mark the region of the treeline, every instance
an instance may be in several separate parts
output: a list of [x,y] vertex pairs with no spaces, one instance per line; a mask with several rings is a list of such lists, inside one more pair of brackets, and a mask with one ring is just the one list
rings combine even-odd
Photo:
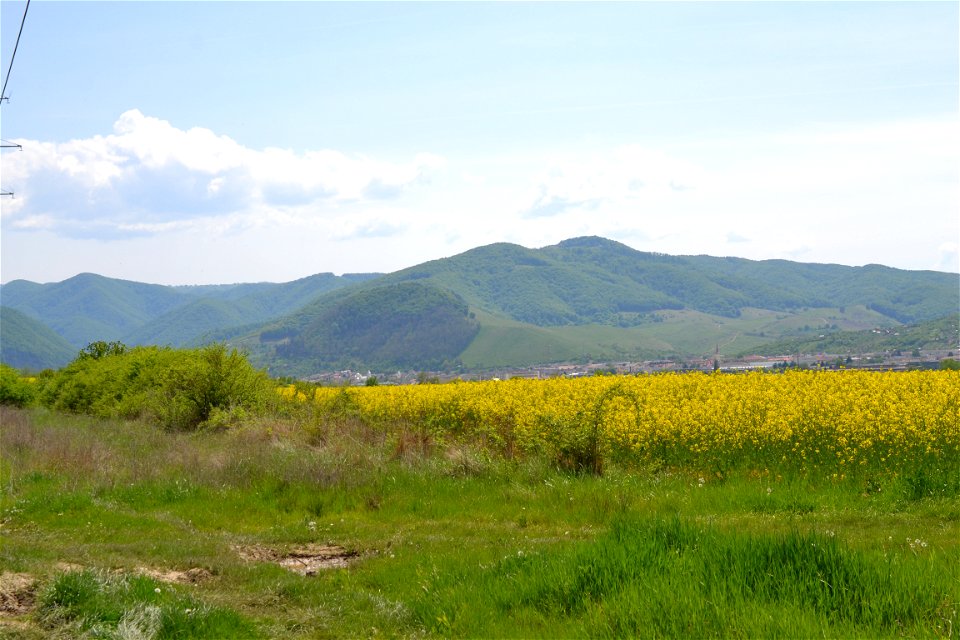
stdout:
[[119,342],[98,341],[90,344],[67,366],[57,371],[47,370],[34,377],[24,378],[12,367],[0,364],[0,404],[19,406],[37,404],[55,410],[107,418],[148,419],[168,429],[181,430],[224,427],[237,423],[252,413],[263,411],[274,398],[273,384],[265,372],[255,369],[243,354],[220,343],[194,349],[176,349],[151,346],[130,348]]

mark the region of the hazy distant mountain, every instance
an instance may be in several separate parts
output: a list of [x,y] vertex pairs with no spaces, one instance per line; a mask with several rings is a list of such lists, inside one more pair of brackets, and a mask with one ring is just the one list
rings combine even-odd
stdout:
[[205,295],[187,304],[176,308],[148,322],[136,330],[126,335],[124,339],[131,344],[166,344],[174,346],[192,345],[202,341],[207,334],[226,328],[262,322],[293,312],[324,293],[375,278],[378,274],[346,274],[338,277],[329,272],[282,284],[263,283],[233,286],[228,290],[215,295]]
[[759,351],[779,341],[928,321],[954,314],[960,306],[960,275],[929,271],[905,271],[877,265],[860,267],[703,256],[676,256],[638,251],[604,238],[583,237],[535,250],[501,242],[385,275],[370,274],[339,276],[321,274],[286,284],[267,283],[189,287],[167,287],[114,280],[87,273],[50,286],[16,280],[0,288],[3,303],[45,323],[78,348],[94,340],[122,340],[128,343],[191,344],[217,339],[244,346],[259,364],[274,372],[302,375],[332,368],[426,369],[461,364],[472,369],[573,360],[612,360],[699,356]]
[[373,278],[379,274],[348,274],[341,276],[325,273],[286,283],[261,283],[225,285],[173,286],[146,284],[109,278],[93,274],[82,274],[58,283],[40,284],[22,280],[13,281],[0,287],[0,300],[4,305],[18,310],[46,324],[78,350],[96,340],[118,340],[130,344],[157,344],[178,346],[193,343],[204,333],[242,324],[261,322],[287,314],[326,292]]
[[33,370],[37,371],[49,368],[58,368],[65,365],[77,355],[77,351],[50,328],[18,311],[4,306],[0,306],[0,361],[16,368]]
[[170,287],[113,279],[94,274],[84,273],[58,283],[38,284],[21,280],[13,281],[0,287],[0,299],[3,305],[20,311],[44,323],[78,349],[96,340],[117,341],[147,322],[194,299],[189,293]]

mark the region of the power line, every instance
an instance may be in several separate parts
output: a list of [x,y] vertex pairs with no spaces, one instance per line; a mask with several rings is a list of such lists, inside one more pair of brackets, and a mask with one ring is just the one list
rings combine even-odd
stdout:
[[24,11],[20,27],[6,75],[0,95],[0,104],[7,99],[6,94],[6,87],[10,77],[10,75],[24,25],[28,9],[30,4],[30,0],[27,0]]
[[[30,0],[27,0],[22,18],[21,23],[6,74],[0,94],[0,105],[9,100],[6,94],[6,89],[11,73],[13,64],[23,30],[30,3]],[[22,145],[17,144],[2,140],[3,143],[0,148],[15,148],[22,149]],[[14,193],[10,191],[0,188],[0,197],[13,197]]]

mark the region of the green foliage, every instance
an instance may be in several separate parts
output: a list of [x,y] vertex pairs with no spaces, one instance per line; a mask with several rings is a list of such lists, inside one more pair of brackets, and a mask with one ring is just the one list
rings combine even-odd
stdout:
[[416,380],[417,384],[439,384],[440,381],[438,377],[434,375],[432,375],[425,371],[418,372]]
[[940,368],[944,370],[960,370],[960,361],[950,358],[945,358],[940,363]]
[[124,354],[127,350],[127,346],[118,341],[109,342],[101,341],[97,341],[89,344],[78,353],[78,359],[82,360],[87,359],[98,360],[110,356],[115,356]]
[[21,376],[20,372],[6,364],[0,362],[0,405],[24,407],[32,403],[36,396],[36,390],[37,386],[35,381],[28,380]]
[[254,369],[243,355],[234,349],[228,350],[226,346],[218,343],[195,351],[193,360],[186,360],[170,371],[163,393],[162,409],[158,412],[162,423],[173,428],[189,429],[200,426],[219,427],[235,424],[244,418],[246,410],[261,410],[271,390],[269,381],[263,373]]
[[118,343],[94,343],[69,365],[52,377],[45,385],[40,398],[43,404],[55,409],[104,417],[136,418],[143,417],[156,420],[166,428],[181,429],[229,426],[240,421],[247,413],[261,411],[270,396],[271,384],[265,374],[254,369],[242,354],[221,344],[190,350],[150,347],[135,347],[128,350]]

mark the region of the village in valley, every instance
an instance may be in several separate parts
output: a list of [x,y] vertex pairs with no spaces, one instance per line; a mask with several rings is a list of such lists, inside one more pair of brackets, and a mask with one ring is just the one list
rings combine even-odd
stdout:
[[737,373],[752,371],[773,371],[794,368],[812,369],[829,371],[852,369],[882,371],[930,370],[947,368],[960,351],[959,344],[956,349],[942,349],[877,352],[867,352],[854,355],[844,354],[788,354],[772,356],[753,355],[731,358],[717,354],[696,358],[669,358],[637,361],[565,363],[526,367],[508,367],[465,372],[449,371],[399,371],[380,373],[345,370],[320,373],[307,377],[305,381],[334,386],[355,386],[381,384],[401,385],[461,381],[505,380],[513,378],[542,379],[558,377],[573,378],[594,375],[632,375],[690,371]]

